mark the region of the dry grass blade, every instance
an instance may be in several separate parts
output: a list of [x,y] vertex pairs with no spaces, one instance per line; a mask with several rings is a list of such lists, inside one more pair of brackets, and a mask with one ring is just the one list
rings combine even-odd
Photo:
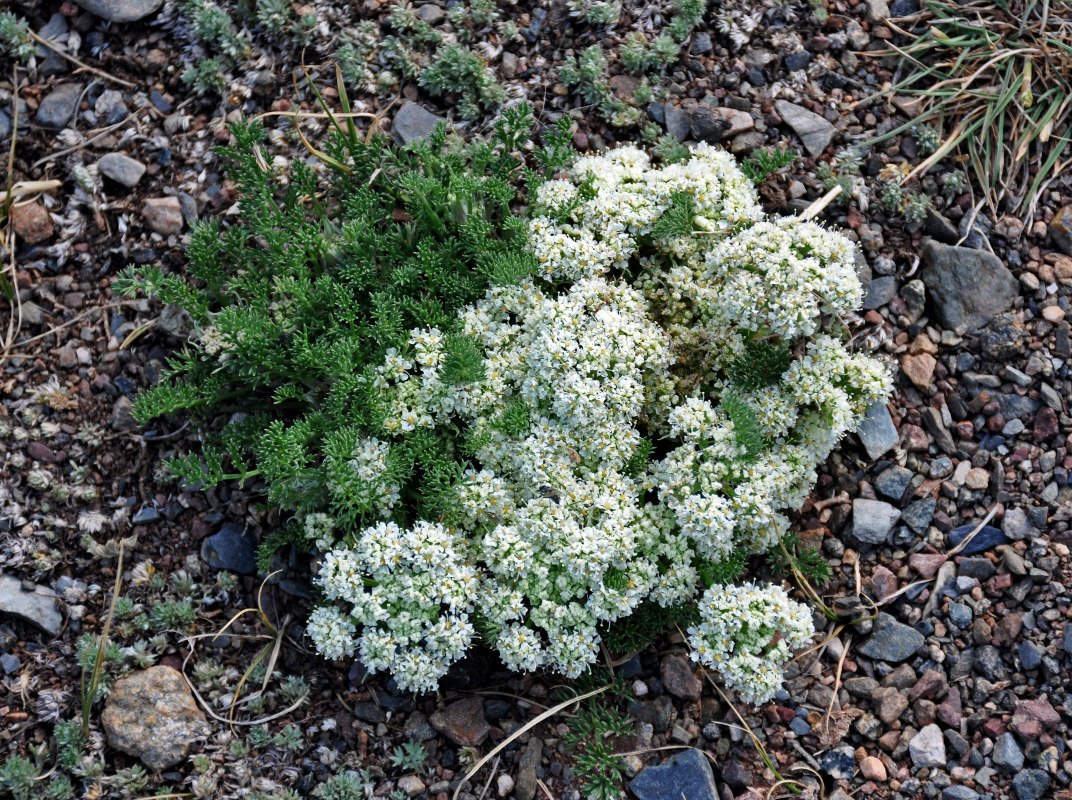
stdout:
[[118,78],[104,71],[86,64],[63,50],[57,47],[48,40],[40,36],[32,31],[28,31],[30,37],[39,44],[64,58],[79,67],[79,71],[87,71],[129,89],[137,89],[139,85]]
[[912,42],[870,55],[896,55],[907,75],[868,101],[896,93],[919,98],[922,110],[908,122],[870,141],[876,144],[924,122],[934,122],[950,131],[938,150],[913,170],[911,178],[922,174],[948,154],[956,153],[966,158],[992,212],[1000,215],[1005,207],[1029,221],[1043,187],[1066,166],[1059,157],[1069,143],[1068,126],[1072,109],[1072,5],[1065,0],[1053,4],[1022,0],[999,4],[984,0],[926,0],[924,9],[906,20],[910,29],[893,28]]
[[104,655],[115,613],[115,609],[120,593],[122,578],[122,570],[125,548],[127,539],[120,539],[115,582],[113,589],[111,601],[103,629],[98,639],[91,678],[88,687],[86,683],[84,670],[82,674],[82,707],[81,724],[83,735],[88,735],[91,712],[95,701],[104,666]]

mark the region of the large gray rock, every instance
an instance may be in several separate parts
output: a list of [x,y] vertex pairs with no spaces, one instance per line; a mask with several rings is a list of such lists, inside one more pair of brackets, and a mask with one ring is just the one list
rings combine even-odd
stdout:
[[121,153],[108,153],[101,157],[98,163],[99,172],[107,177],[128,188],[134,187],[140,180],[146,171],[146,166],[139,161]]
[[109,742],[114,748],[138,758],[152,770],[161,770],[176,765],[185,758],[192,743],[208,735],[209,727],[184,678],[177,670],[167,666],[155,666],[118,680],[111,691],[101,717],[101,722]]
[[392,121],[391,133],[394,141],[401,146],[426,138],[443,119],[431,113],[415,102],[406,102],[399,110]]
[[155,13],[163,4],[163,0],[75,0],[76,4],[96,15],[111,22],[120,23],[135,21]]
[[886,454],[891,448],[896,447],[899,440],[889,409],[885,408],[885,403],[876,403],[868,409],[866,414],[857,427],[857,433],[869,459],[873,461]]
[[691,118],[689,112],[678,106],[670,104],[666,104],[664,111],[665,124],[668,132],[676,138],[679,142],[684,141],[689,137],[691,129]]
[[941,730],[937,724],[931,724],[924,727],[909,741],[909,752],[914,765],[918,768],[929,767],[945,768],[946,764],[946,754],[945,741]]
[[881,611],[875,619],[871,637],[860,646],[858,652],[868,657],[893,663],[907,660],[925,641],[924,636],[913,628],[898,621],[888,614]]
[[242,574],[252,574],[256,572],[256,550],[254,542],[246,535],[243,527],[232,523],[226,523],[219,532],[205,539],[202,544],[201,556],[213,569],[228,570]]
[[5,573],[0,573],[0,615],[10,616],[35,626],[55,637],[63,627],[63,617],[56,605],[56,595],[42,588],[30,585],[30,589],[25,588],[21,580]]
[[822,117],[802,107],[784,100],[778,100],[775,104],[776,110],[786,124],[790,126],[801,140],[805,148],[812,157],[818,157],[831,142],[836,131],[835,126]]
[[52,128],[62,128],[66,126],[77,110],[79,101],[84,87],[77,83],[66,83],[58,86],[46,97],[42,100],[37,110],[36,119],[41,126]]
[[1013,773],[1019,772],[1023,768],[1025,757],[1023,752],[1012,733],[1006,732],[996,740],[992,756],[994,764]]
[[931,240],[925,245],[921,255],[924,266],[921,277],[928,290],[936,316],[943,326],[960,334],[976,331],[997,315],[1009,309],[1018,293],[1018,285],[1014,276],[996,256],[982,250],[947,245]]
[[659,765],[645,768],[628,784],[632,792],[639,800],[679,800],[683,797],[693,800],[718,800],[719,796],[715,783],[713,772],[707,757],[698,749],[690,748],[671,757]]
[[858,498],[853,501],[853,524],[852,535],[855,540],[863,545],[877,546],[885,543],[887,535],[900,515],[900,511],[888,502],[863,498]]

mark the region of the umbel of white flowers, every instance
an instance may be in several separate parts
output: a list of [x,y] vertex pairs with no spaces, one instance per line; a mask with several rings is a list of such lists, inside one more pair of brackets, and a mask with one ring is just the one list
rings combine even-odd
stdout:
[[[700,144],[687,162],[655,168],[643,152],[630,146],[578,160],[567,177],[540,186],[529,225],[529,246],[539,266],[537,274],[514,285],[496,287],[461,313],[462,326],[483,352],[483,378],[461,385],[440,379],[446,357],[444,337],[437,329],[413,330],[407,352],[390,352],[373,379],[387,409],[383,437],[355,440],[350,471],[332,491],[366,493],[385,519],[361,532],[350,547],[337,546],[331,519],[319,513],[305,520],[309,540],[325,553],[318,581],[330,603],[314,610],[307,631],[326,658],[358,655],[370,670],[387,670],[407,690],[430,691],[481,631],[512,670],[547,668],[575,677],[596,661],[601,627],[631,614],[642,602],[669,607],[699,599],[700,621],[687,632],[696,659],[716,669],[744,700],[763,702],[773,695],[790,652],[813,636],[810,613],[778,587],[703,585],[698,567],[741,549],[758,554],[776,545],[789,526],[783,512],[800,504],[814,482],[816,467],[872,403],[889,392],[889,377],[878,361],[846,350],[841,319],[858,309],[862,296],[850,241],[813,223],[791,218],[765,220],[752,184],[725,152]],[[394,435],[447,423],[467,426],[480,444],[467,480],[456,492],[461,518],[452,526],[424,520],[405,530],[388,520],[399,494],[384,468]],[[777,373],[760,382],[737,379],[737,366],[760,344],[786,355]],[[645,460],[650,441],[659,441],[658,456]]]

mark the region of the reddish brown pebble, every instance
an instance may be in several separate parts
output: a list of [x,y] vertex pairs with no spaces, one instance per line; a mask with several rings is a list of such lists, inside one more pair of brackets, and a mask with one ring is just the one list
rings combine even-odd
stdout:
[[906,355],[902,361],[902,370],[913,384],[922,389],[926,389],[930,384],[937,362],[929,353],[922,353],[918,355]]
[[861,761],[860,766],[861,773],[866,779],[878,782],[885,782],[888,778],[886,767],[880,759],[874,756],[868,756]]
[[26,243],[32,245],[45,241],[53,235],[54,228],[50,213],[38,202],[21,205],[13,205],[10,210],[10,219],[15,232]]

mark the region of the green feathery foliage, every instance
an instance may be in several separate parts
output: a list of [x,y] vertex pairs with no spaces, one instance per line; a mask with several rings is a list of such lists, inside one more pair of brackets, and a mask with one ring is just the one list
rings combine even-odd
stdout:
[[760,341],[750,344],[743,354],[729,364],[728,373],[732,382],[742,390],[753,391],[779,383],[782,376],[792,362],[792,354],[788,347]]
[[746,461],[753,461],[761,455],[766,445],[759,421],[754,411],[745,400],[731,391],[726,391],[721,398],[721,407],[733,423],[735,437],[737,443],[744,451],[742,458]]
[[507,98],[505,89],[496,82],[493,72],[476,53],[464,46],[453,44],[439,48],[419,78],[419,84],[434,95],[453,94],[458,95],[457,110],[459,117],[466,120],[478,120],[489,110],[500,106]]
[[751,155],[741,163],[741,169],[750,180],[757,185],[765,180],[771,174],[795,161],[797,155],[791,151],[780,148],[764,148],[753,151]]
[[796,532],[789,532],[782,538],[782,548],[775,547],[766,554],[766,559],[773,572],[779,576],[792,574],[794,568],[808,580],[821,586],[830,580],[834,574],[819,550],[803,547]]
[[[234,145],[221,149],[240,192],[241,221],[223,230],[216,220],[196,225],[190,236],[188,278],[166,272],[158,266],[131,268],[116,285],[127,296],[142,291],[187,310],[195,327],[189,345],[169,359],[163,380],[137,398],[133,414],[142,424],[155,416],[185,413],[200,419],[230,412],[230,422],[206,436],[201,453],[174,456],[166,466],[186,484],[208,487],[228,479],[262,480],[268,501],[297,514],[327,511],[347,530],[378,520],[374,500],[348,465],[360,440],[386,435],[381,426],[386,415],[371,368],[391,353],[411,360],[410,331],[436,327],[447,342],[443,376],[459,384],[479,380],[484,365],[480,347],[456,328],[456,311],[482,297],[489,286],[514,283],[535,269],[520,220],[512,212],[517,180],[524,178],[534,186],[546,174],[524,169],[517,153],[528,141],[533,118],[528,106],[506,111],[489,139],[464,145],[448,139],[443,125],[423,143],[401,150],[376,137],[367,142],[342,128],[323,151],[335,169],[329,192],[306,164],[296,160],[284,189],[259,152],[265,131],[257,121],[233,125]],[[387,471],[402,493],[393,518],[401,524],[451,515],[450,492],[463,477],[463,434],[419,429],[404,433],[391,448]],[[567,161],[567,131],[555,130],[535,159],[555,171]],[[510,431],[525,423],[529,411],[522,406],[506,408],[500,424]],[[267,541],[261,567],[274,549],[301,536],[293,525]]]
[[676,193],[671,196],[671,205],[660,216],[652,226],[651,236],[656,239],[660,239],[691,235],[694,230],[695,203],[691,195],[684,193]]

